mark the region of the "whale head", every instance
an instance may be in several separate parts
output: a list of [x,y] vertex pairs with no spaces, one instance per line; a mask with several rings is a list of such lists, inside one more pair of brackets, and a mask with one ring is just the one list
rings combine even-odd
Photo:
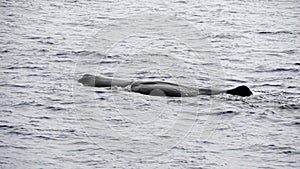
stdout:
[[243,85],[244,86],[239,86],[233,89],[229,90],[226,91],[227,94],[242,96],[242,97],[249,96],[253,95],[253,94],[248,87]]
[[78,82],[79,82],[86,86],[95,86],[95,76],[94,75],[86,74],[82,76],[83,77],[79,79]]

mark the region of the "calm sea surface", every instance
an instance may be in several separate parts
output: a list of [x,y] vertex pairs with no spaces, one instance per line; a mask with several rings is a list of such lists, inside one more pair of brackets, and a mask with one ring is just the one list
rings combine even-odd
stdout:
[[[139,1],[129,0],[125,1],[67,0],[1,0],[0,5],[0,121],[0,168],[208,168],[300,168],[300,17],[300,3],[296,0],[235,0],[225,1],[219,0]],[[227,95],[205,96],[182,98],[152,97],[130,92],[123,88],[102,89],[82,86],[77,80],[85,73],[134,80],[156,80],[180,83],[186,85],[204,88],[229,89],[241,85],[248,85],[255,95],[245,98]]]

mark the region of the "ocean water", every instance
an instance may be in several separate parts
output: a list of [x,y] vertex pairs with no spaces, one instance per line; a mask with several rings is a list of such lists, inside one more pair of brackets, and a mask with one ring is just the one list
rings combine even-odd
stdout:
[[[210,168],[300,168],[300,50],[300,4],[298,0],[275,1],[270,0],[190,1],[186,0],[172,1],[144,1],[48,0],[32,1],[18,0],[1,0],[0,5],[0,70],[0,168]],[[242,85],[248,85],[255,95],[245,98],[227,95],[203,96],[187,98],[171,98],[147,96],[136,93],[131,93],[122,88],[102,89],[83,86],[76,81],[85,73],[134,80],[158,80],[205,88],[227,89]]]

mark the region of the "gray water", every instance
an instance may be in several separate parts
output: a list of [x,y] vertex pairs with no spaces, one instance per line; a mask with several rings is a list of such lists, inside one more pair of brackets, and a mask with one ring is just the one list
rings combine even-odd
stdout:
[[[300,168],[300,114],[300,50],[300,27],[299,23],[300,3],[296,0],[277,1],[255,0],[208,1],[150,1],[42,0],[38,1],[18,0],[1,0],[0,5],[0,57],[1,61],[0,104],[0,168],[244,168]],[[178,83],[195,87],[225,89],[247,84],[255,95],[247,98],[225,95],[178,98],[152,97],[130,92],[123,88],[99,89],[83,86],[76,81],[85,73],[134,80],[158,80]]]

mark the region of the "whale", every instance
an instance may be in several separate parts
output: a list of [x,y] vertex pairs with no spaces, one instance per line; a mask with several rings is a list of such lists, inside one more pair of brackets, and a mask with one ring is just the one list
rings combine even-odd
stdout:
[[184,85],[169,82],[159,81],[140,81],[126,80],[107,77],[101,76],[97,76],[89,74],[85,74],[77,81],[85,86],[96,87],[103,87],[101,88],[107,87],[111,88],[112,87],[119,87],[128,88],[130,92],[140,93],[141,94],[153,96],[179,97],[191,97],[201,95],[215,95],[224,93],[227,94],[245,97],[253,95],[250,89],[246,86],[242,85],[232,89],[226,90],[207,89],[203,88],[192,87]]

